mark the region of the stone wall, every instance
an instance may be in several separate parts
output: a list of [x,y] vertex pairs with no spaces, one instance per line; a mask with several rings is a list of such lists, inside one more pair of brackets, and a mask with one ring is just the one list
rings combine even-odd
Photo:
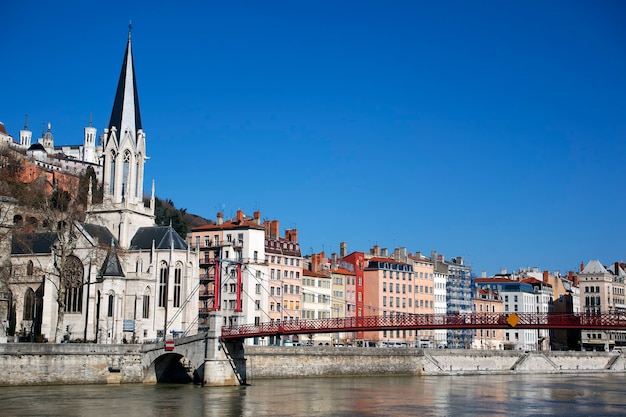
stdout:
[[365,348],[301,347],[255,347],[247,346],[245,352],[248,383],[257,378],[267,378],[366,375],[457,375],[511,373],[572,373],[595,372],[626,372],[626,361],[623,355],[600,352],[540,352],[457,350],[447,349],[442,350]]
[[78,384],[139,383],[143,381],[142,356],[139,350],[140,345],[102,345],[80,344],[19,344],[0,344],[0,385],[25,385]]
[[[405,348],[293,347],[269,347],[245,346],[245,380],[239,378],[240,382],[254,383],[255,379],[276,378],[388,375],[452,375],[526,373],[561,373],[626,372],[626,359],[622,354],[599,352],[544,352],[453,350],[449,349],[429,350]],[[144,345],[42,344],[13,343],[0,345],[0,385],[65,384],[98,384],[155,382],[153,363],[165,353],[159,345],[150,350]],[[176,351],[168,353],[187,358],[197,354],[202,356],[193,360],[211,374],[204,377],[204,385],[236,385],[238,380],[231,367],[233,358],[223,360],[203,358],[207,351],[204,342],[199,342],[195,350],[182,344],[176,346]]]

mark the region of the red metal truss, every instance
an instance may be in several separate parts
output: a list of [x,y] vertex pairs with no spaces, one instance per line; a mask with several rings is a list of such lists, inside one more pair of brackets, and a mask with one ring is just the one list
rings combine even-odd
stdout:
[[374,316],[305,320],[297,320],[286,322],[277,322],[222,327],[222,338],[228,339],[297,334],[363,331],[450,329],[581,329],[598,330],[626,330],[626,314],[542,313],[460,313],[440,315],[408,315]]

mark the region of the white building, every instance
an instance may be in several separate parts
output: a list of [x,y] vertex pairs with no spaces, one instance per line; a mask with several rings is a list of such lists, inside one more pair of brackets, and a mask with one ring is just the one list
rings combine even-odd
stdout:
[[[68,284],[63,323],[58,323],[56,294],[55,287],[60,280],[54,276],[54,246],[60,231],[35,232],[29,246],[14,242],[11,259],[13,271],[11,282],[12,298],[15,307],[15,331],[26,338],[52,339],[58,324],[64,326],[64,339],[82,339],[104,343],[139,342],[181,333],[197,333],[198,279],[198,253],[189,250],[184,240],[169,226],[156,226],[154,219],[154,184],[149,206],[145,206],[143,198],[144,165],[146,158],[146,140],[142,129],[131,45],[130,32],[110,122],[102,139],[103,159],[103,176],[99,178],[103,185],[103,203],[94,203],[90,192],[85,221],[72,223],[78,242],[68,260],[75,265],[73,283]],[[89,164],[99,162],[95,142],[95,127],[85,128],[85,146],[80,157]],[[64,156],[67,160],[79,159],[73,148],[55,147],[50,129],[40,145],[57,153],[70,152]],[[20,133],[21,145],[26,146],[30,138],[26,129]]]

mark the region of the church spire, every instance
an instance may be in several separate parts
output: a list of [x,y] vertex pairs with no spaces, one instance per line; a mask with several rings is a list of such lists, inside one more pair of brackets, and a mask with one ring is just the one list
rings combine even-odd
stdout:
[[129,32],[127,45],[121,72],[118,84],[113,108],[109,125],[109,129],[115,127],[118,132],[118,140],[123,137],[129,132],[134,138],[138,130],[142,129],[134,65],[132,53],[131,36],[132,25],[129,25]]

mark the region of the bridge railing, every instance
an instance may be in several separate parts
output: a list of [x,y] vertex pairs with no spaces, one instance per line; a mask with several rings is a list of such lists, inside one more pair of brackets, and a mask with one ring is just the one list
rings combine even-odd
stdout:
[[543,313],[454,313],[452,314],[400,314],[384,316],[373,316],[300,320],[241,325],[222,328],[222,337],[229,338],[314,333],[324,333],[358,331],[375,331],[401,329],[501,329],[507,328],[534,329],[548,329],[553,328],[626,330],[626,315],[622,314]]

